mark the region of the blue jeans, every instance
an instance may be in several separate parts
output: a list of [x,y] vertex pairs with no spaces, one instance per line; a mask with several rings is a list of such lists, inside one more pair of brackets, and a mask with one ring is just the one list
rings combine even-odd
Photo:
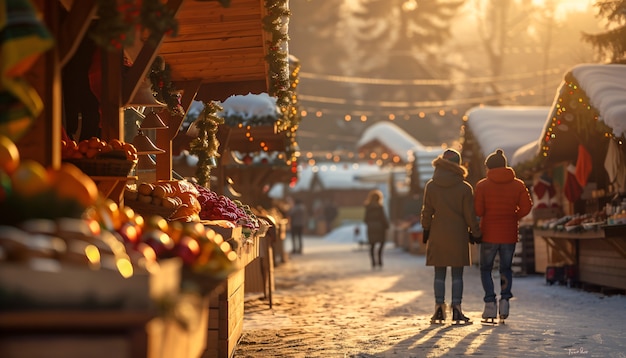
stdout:
[[511,292],[512,282],[512,270],[511,268],[516,244],[495,244],[482,242],[480,249],[480,264],[481,280],[485,295],[484,302],[496,302],[496,297],[492,275],[492,271],[496,254],[499,254],[500,260],[499,266],[501,290],[500,295],[501,299],[509,299],[513,296]]
[[[463,274],[464,266],[451,268],[452,282],[452,305],[461,304],[463,292]],[[434,289],[436,304],[443,304],[445,301],[445,283],[447,267],[435,267]]]

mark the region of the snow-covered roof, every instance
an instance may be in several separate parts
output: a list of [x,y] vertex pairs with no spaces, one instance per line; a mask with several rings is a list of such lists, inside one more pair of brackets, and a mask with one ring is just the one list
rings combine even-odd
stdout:
[[280,108],[276,104],[278,98],[269,96],[267,93],[254,94],[250,93],[246,95],[233,95],[229,97],[223,102],[219,103],[223,110],[219,112],[219,115],[225,117],[236,116],[244,119],[249,119],[257,117],[272,117],[279,118],[281,114]]
[[359,176],[365,176],[380,172],[381,168],[376,165],[365,163],[340,163],[329,162],[325,163],[318,163],[312,167],[308,165],[299,167],[298,180],[296,184],[290,191],[294,192],[310,190],[311,182],[316,174],[322,185],[325,189],[371,189],[376,186],[371,183],[364,183],[355,179]]
[[540,140],[539,139],[530,142],[517,149],[514,153],[512,157],[509,157],[509,166],[515,166],[521,163],[531,160],[538,155],[539,151],[539,146]]
[[410,151],[420,150],[424,150],[427,148],[401,128],[390,122],[377,122],[366,129],[357,143],[357,148],[364,146],[373,141],[378,141],[386,146],[398,155],[399,155],[404,162],[408,161]]
[[626,133],[626,65],[618,64],[582,64],[574,67],[571,71],[573,75],[590,100],[590,104],[599,112],[599,116],[598,120],[602,121],[609,127],[613,129],[613,133],[616,137],[620,137]]
[[[517,150],[512,157],[511,165],[518,165],[529,161],[540,155],[541,149],[546,138],[544,131],[553,130],[553,121],[562,119],[572,121],[574,112],[578,112],[585,116],[582,121],[593,121],[597,111],[598,119],[611,128],[616,138],[626,134],[626,65],[618,64],[581,64],[574,67],[565,74],[565,80],[557,90],[557,95],[551,109],[551,114],[545,119],[542,131],[538,138],[531,141]],[[550,157],[556,157],[552,160],[563,159],[564,152],[574,152],[575,144],[566,145],[565,141],[577,139],[566,131],[557,133],[558,135],[549,137],[551,142]],[[589,105],[596,111],[588,111],[587,103],[578,104],[583,99],[577,90],[581,91],[589,100]],[[554,152],[555,142],[560,148],[560,155]],[[578,84],[578,88],[572,88],[572,77]],[[561,130],[558,125],[554,131]]]
[[471,108],[467,113],[467,125],[478,142],[484,158],[497,149],[501,148],[507,158],[512,158],[516,150],[541,136],[544,125],[550,113],[550,107],[545,106],[506,106],[500,107],[487,106]]
[[357,147],[362,147],[375,140],[386,146],[400,156],[403,162],[409,162],[414,154],[415,156],[422,186],[431,178],[434,172],[432,165],[432,161],[444,151],[441,147],[425,146],[401,128],[393,123],[387,122],[378,122],[366,129],[357,143]]

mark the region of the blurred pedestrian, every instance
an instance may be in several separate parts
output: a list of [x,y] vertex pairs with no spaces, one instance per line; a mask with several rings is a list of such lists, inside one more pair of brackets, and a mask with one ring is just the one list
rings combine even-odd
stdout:
[[323,209],[323,213],[326,227],[326,233],[332,232],[333,224],[338,215],[338,211],[335,204],[334,204],[332,200],[328,200],[325,205]]
[[389,226],[389,222],[383,207],[383,193],[379,190],[371,190],[368,195],[365,202],[365,214],[364,219],[367,229],[367,237],[370,248],[370,255],[372,268],[375,269],[376,267],[383,268],[382,255],[386,239],[386,232]]
[[464,266],[471,265],[469,245],[480,239],[481,234],[478,221],[474,211],[473,194],[472,186],[466,181],[467,171],[461,164],[461,155],[457,150],[447,149],[444,153],[436,158],[432,163],[434,170],[433,177],[425,184],[423,203],[421,214],[421,221],[423,228],[423,243],[427,244],[426,255],[426,266],[434,266],[434,280],[435,312],[431,319],[431,323],[442,323],[445,319],[446,306],[445,301],[445,284],[447,267],[451,267],[452,285],[452,321],[470,323],[470,319],[463,314],[461,307],[463,291],[463,276]]
[[495,256],[499,254],[500,288],[499,315],[501,321],[509,316],[509,301],[513,296],[511,292],[512,282],[512,262],[518,237],[518,228],[519,220],[528,214],[532,208],[532,200],[526,186],[523,181],[517,178],[513,169],[507,166],[507,160],[502,150],[498,149],[488,156],[485,162],[487,169],[487,175],[476,184],[475,207],[476,214],[481,217],[480,223],[483,236],[480,251],[480,262],[481,280],[484,291],[484,300],[485,306],[482,316],[484,321],[491,322],[496,318],[498,310],[492,274]]
[[304,228],[307,222],[307,212],[306,208],[301,199],[297,198],[294,203],[294,205],[289,211],[290,226],[292,241],[292,254],[302,254],[302,239]]

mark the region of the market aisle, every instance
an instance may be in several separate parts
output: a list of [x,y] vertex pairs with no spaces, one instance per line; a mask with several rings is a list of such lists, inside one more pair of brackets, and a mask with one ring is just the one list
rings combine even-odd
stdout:
[[[551,356],[626,357],[626,341],[623,326],[626,321],[626,296],[605,296],[560,286],[547,286],[542,276],[521,277],[514,280],[513,292],[516,297],[511,303],[511,315],[504,326],[486,326],[480,323],[482,308],[482,292],[478,268],[466,268],[463,310],[475,323],[471,325],[431,325],[429,320],[434,306],[432,295],[432,268],[424,266],[424,257],[412,255],[390,244],[384,254],[384,269],[373,271],[369,265],[368,252],[353,243],[339,243],[308,236],[304,243],[304,255],[293,256],[291,261],[276,268],[276,287],[273,310],[269,309],[267,301],[255,300],[246,301],[243,336],[233,356],[238,357],[430,357],[472,355],[487,357],[542,357]],[[446,298],[450,297],[448,276]]]

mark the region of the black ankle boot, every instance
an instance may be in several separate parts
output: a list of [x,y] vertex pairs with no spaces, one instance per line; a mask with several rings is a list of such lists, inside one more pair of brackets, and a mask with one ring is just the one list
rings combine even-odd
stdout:
[[472,323],[469,318],[462,313],[461,306],[460,304],[456,305],[452,305],[452,313],[453,314],[452,321],[457,324],[459,324],[461,320],[462,321],[466,324],[470,324]]
[[444,323],[446,314],[446,310],[445,303],[443,304],[436,304],[435,308],[435,312],[431,318],[431,323]]

